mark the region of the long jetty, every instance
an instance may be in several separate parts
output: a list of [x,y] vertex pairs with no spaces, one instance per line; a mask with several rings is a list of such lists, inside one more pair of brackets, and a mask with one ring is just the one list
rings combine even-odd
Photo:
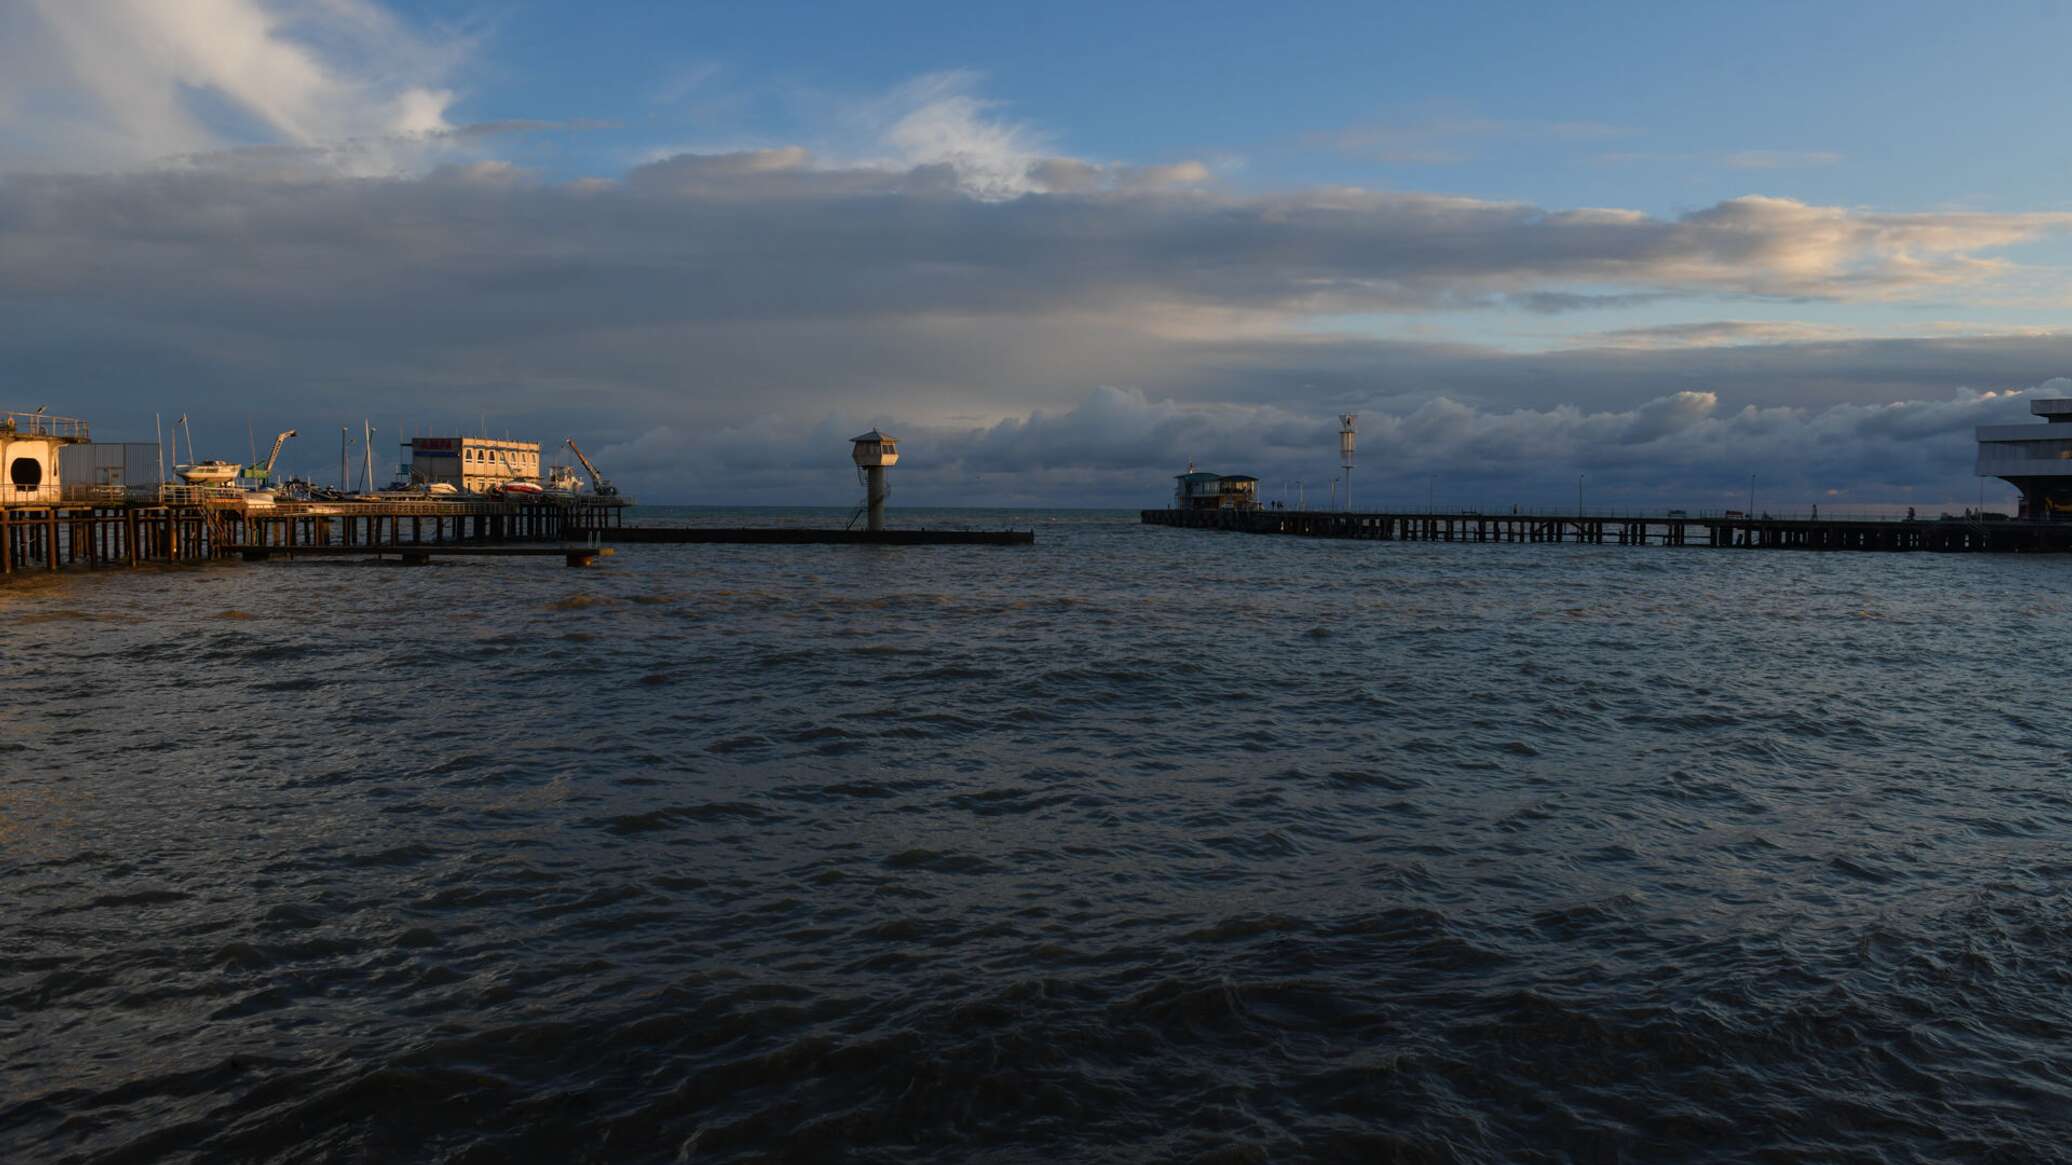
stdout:
[[0,496],[0,577],[25,570],[119,567],[229,559],[256,562],[277,558],[388,557],[415,564],[448,557],[563,557],[569,566],[591,565],[599,556],[602,540],[620,543],[945,546],[950,545],[1029,545],[1034,531],[891,529],[877,531],[796,527],[643,527],[624,524],[632,499],[616,495],[550,499],[387,497],[254,504],[244,491],[226,487],[173,486],[134,488],[67,485]]
[[1202,530],[1389,541],[1489,543],[1573,543],[1642,546],[1823,550],[1965,552],[2072,552],[2072,522],[1979,519],[1777,518],[1739,514],[1640,514],[1620,515],[1453,512],[1359,512],[1258,509],[1180,510],[1141,510],[1142,524]]
[[610,531],[614,542],[629,543],[797,545],[811,544],[927,546],[956,545],[1026,545],[1034,543],[1034,532],[1006,530],[988,531],[916,529],[901,528],[869,530],[805,527],[620,527]]

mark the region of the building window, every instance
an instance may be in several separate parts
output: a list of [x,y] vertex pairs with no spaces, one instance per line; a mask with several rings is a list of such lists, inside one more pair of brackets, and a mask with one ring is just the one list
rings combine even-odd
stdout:
[[43,482],[43,468],[39,460],[27,457],[18,457],[11,462],[10,473],[12,484],[18,487],[37,487]]

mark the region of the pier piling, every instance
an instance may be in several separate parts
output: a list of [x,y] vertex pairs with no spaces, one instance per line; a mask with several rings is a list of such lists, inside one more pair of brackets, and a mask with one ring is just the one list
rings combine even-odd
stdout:
[[330,550],[372,555],[385,551],[415,563],[466,547],[508,547],[511,551],[566,556],[571,566],[592,564],[596,548],[565,551],[563,543],[593,538],[623,526],[623,510],[633,502],[621,496],[534,500],[388,498],[363,501],[252,503],[242,490],[169,486],[138,492],[106,487],[54,487],[46,499],[0,501],[0,577],[22,570],[196,562],[222,557],[260,562],[275,552]]

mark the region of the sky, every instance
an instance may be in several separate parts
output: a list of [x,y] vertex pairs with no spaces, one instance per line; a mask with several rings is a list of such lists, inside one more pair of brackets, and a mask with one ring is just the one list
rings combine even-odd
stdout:
[[155,416],[189,415],[201,457],[240,457],[292,426],[286,469],[335,478],[334,429],[371,423],[385,468],[408,436],[485,431],[557,444],[571,434],[627,490],[652,502],[842,506],[857,500],[846,439],[874,426],[903,438],[894,504],[1156,507],[1188,465],[1260,476],[1266,497],[1326,497],[1337,468],[1336,415],[1358,414],[1362,504],[1572,504],[1580,478],[1588,505],[1712,507],[1849,510],[2003,504],[2009,490],[1971,477],[1971,426],[2025,419],[2028,397],[2070,391],[2072,200],[2059,122],[2072,103],[2072,10],[2053,4],[1432,5],[834,5],[408,0],[0,0],[0,405],[88,417],[100,439],[152,438]]

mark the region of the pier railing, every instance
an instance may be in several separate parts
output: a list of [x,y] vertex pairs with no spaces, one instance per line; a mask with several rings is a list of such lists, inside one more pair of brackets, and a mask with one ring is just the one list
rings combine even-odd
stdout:
[[0,411],[0,435],[19,437],[51,437],[79,441],[90,440],[87,421],[76,418],[48,415],[38,411]]
[[0,504],[39,504],[64,501],[64,491],[60,485],[36,485],[32,486],[18,485],[8,482],[0,482]]

